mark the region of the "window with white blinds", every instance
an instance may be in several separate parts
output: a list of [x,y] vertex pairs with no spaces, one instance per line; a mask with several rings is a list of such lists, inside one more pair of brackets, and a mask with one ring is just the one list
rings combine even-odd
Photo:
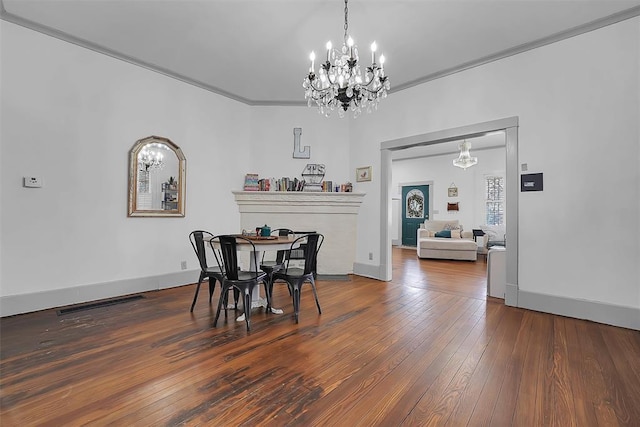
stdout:
[[485,176],[485,207],[486,225],[500,225],[504,224],[505,196],[504,177],[500,176]]

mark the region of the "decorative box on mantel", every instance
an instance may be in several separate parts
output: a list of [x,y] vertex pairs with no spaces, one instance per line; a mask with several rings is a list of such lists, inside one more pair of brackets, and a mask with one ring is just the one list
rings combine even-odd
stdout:
[[324,235],[325,239],[318,256],[318,273],[328,275],[343,275],[352,273],[355,256],[357,221],[357,214],[366,193],[328,192],[269,192],[233,191],[240,213],[241,229],[251,230],[260,225],[268,224],[272,229],[287,228],[297,231],[315,231]]

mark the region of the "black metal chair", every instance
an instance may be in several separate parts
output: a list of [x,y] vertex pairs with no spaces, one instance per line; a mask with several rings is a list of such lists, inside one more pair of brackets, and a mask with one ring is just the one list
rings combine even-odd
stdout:
[[193,301],[189,312],[193,312],[197,299],[201,284],[206,277],[209,281],[209,303],[211,303],[216,281],[218,281],[222,284],[224,273],[222,269],[218,266],[209,267],[207,261],[205,242],[205,240],[210,240],[214,235],[210,233],[202,230],[197,230],[190,233],[189,239],[198,259],[201,270]]
[[[306,245],[307,244],[303,243],[295,249],[288,251],[286,256],[291,260],[304,260],[306,252]],[[294,231],[294,236],[298,236],[316,233],[316,231]],[[312,270],[314,273],[314,279],[318,278],[317,277],[316,266],[314,261],[314,265],[312,266]]]
[[[273,274],[278,271],[284,268],[284,264],[285,258],[288,252],[287,250],[279,250],[276,254],[275,260],[266,260],[265,257],[266,252],[263,252],[262,259],[260,265],[260,269],[267,274],[267,278],[269,289],[270,291],[273,287]],[[287,237],[295,233],[291,230],[286,228],[272,229],[271,236]],[[270,307],[269,305],[266,310],[269,311]]]
[[[287,282],[293,301],[295,320],[298,324],[300,301],[300,293],[302,285],[307,282],[311,284],[317,308],[320,315],[321,309],[318,298],[315,282],[316,274],[317,256],[324,239],[324,235],[317,233],[310,233],[295,239],[292,243],[290,251],[292,252],[297,248],[304,245],[304,264],[303,268],[289,267],[289,263],[292,258],[287,258],[284,269],[274,273],[273,281],[282,280]],[[274,286],[272,281],[271,286]]]
[[214,323],[216,327],[223,304],[225,307],[225,319],[227,316],[228,290],[233,289],[239,291],[243,296],[243,306],[247,331],[251,330],[251,309],[253,288],[260,282],[263,282],[268,303],[270,307],[270,296],[266,279],[266,273],[257,270],[258,260],[254,258],[252,265],[255,266],[253,271],[243,271],[238,268],[238,241],[251,246],[251,256],[257,257],[255,246],[251,240],[243,237],[228,235],[218,235],[209,240],[219,266],[225,273],[222,282],[222,295],[219,301]]

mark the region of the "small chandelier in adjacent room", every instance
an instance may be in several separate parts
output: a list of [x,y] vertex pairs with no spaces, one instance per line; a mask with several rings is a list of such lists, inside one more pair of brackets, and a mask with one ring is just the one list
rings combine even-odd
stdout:
[[466,170],[469,167],[477,164],[478,162],[477,156],[472,158],[469,151],[471,147],[471,143],[464,140],[460,145],[460,154],[458,158],[453,160],[453,165],[461,168]]
[[358,50],[353,40],[348,34],[348,0],[345,0],[344,15],[344,36],[343,45],[340,50],[334,49],[330,41],[326,45],[326,61],[320,64],[317,76],[315,72],[315,55],[313,51],[310,56],[311,64],[308,75],[303,82],[303,86],[308,105],[316,104],[320,113],[328,117],[336,107],[340,117],[344,117],[345,112],[350,109],[356,118],[364,108],[368,113],[376,109],[380,99],[385,98],[390,87],[389,79],[385,74],[383,66],[385,60],[384,55],[379,55],[379,65],[376,61],[377,44],[373,42],[371,46],[371,56],[372,64],[363,71],[360,70]]
[[138,156],[138,160],[141,165],[148,171],[151,169],[162,169],[164,165],[163,159],[164,155],[156,148],[156,150],[153,150],[153,144],[143,147]]

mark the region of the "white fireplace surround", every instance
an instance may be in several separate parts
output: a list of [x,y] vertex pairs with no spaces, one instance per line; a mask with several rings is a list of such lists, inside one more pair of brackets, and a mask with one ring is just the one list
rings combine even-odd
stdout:
[[239,207],[241,228],[251,230],[266,224],[273,228],[287,228],[297,231],[315,231],[324,235],[325,239],[318,256],[318,275],[344,275],[353,273],[353,266],[355,259],[357,224],[357,215],[365,193],[329,192],[274,192],[234,191],[235,200]]

